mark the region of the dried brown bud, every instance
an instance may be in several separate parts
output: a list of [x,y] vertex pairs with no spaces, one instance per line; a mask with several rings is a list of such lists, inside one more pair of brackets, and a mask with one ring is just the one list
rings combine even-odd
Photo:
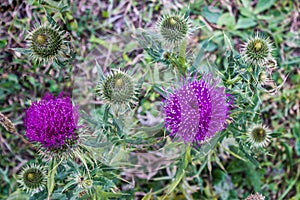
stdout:
[[17,131],[13,123],[4,115],[0,112],[0,123],[6,130],[7,131],[11,133],[17,133]]

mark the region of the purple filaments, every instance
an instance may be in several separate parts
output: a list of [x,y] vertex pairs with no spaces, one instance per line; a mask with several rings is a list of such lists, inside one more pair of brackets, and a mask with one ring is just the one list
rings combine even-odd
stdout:
[[56,98],[48,93],[44,97],[41,101],[34,102],[26,112],[24,123],[26,130],[26,135],[30,141],[33,141],[41,143],[43,147],[51,149],[54,148],[58,148],[64,145],[67,139],[78,139],[75,133],[75,129],[78,128],[77,122],[78,124],[79,116],[78,107],[73,107],[70,97],[63,97],[62,93]]
[[[171,136],[174,136],[181,139],[186,143],[194,143],[199,144],[211,138],[215,133],[224,129],[227,117],[229,104],[227,102],[226,95],[224,92],[225,87],[216,87],[217,82],[212,79],[210,75],[204,75],[201,80],[194,80],[184,84],[178,89],[171,93],[164,102],[165,114],[165,125]],[[212,80],[214,84],[211,84]]]

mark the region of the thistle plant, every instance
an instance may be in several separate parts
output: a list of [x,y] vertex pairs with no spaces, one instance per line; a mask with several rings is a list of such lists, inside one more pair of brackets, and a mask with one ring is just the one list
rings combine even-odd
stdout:
[[41,191],[46,188],[47,172],[46,173],[45,167],[39,164],[33,163],[35,164],[29,164],[24,167],[23,168],[18,176],[18,181],[22,189],[29,193],[36,193]]
[[[262,87],[267,83],[272,71],[277,65],[276,60],[272,55],[273,48],[270,39],[257,34],[244,44],[240,54],[236,52],[226,34],[216,34],[217,40],[225,43],[228,51],[221,53],[223,57],[214,61],[208,60],[206,48],[210,40],[214,40],[215,35],[201,45],[195,56],[186,53],[187,41],[193,29],[187,14],[165,14],[157,22],[158,35],[143,31],[143,38],[139,42],[148,54],[149,64],[146,75],[136,82],[135,75],[127,73],[118,69],[108,68],[108,74],[98,73],[100,81],[95,86],[97,108],[87,105],[90,114],[85,110],[81,112],[68,95],[61,93],[56,97],[48,92],[41,100],[33,102],[25,112],[24,126],[26,136],[30,142],[37,143],[43,155],[40,164],[27,165],[19,175],[20,186],[30,194],[32,199],[135,199],[136,190],[125,190],[124,183],[130,183],[124,179],[126,172],[141,178],[153,178],[162,168],[168,182],[156,191],[150,190],[144,199],[156,198],[165,199],[179,188],[195,191],[202,185],[201,173],[205,171],[210,173],[217,164],[223,171],[224,167],[217,156],[224,141],[230,140],[225,152],[259,167],[256,149],[262,150],[271,142],[271,130],[262,123],[260,110],[262,101],[260,95],[267,91]],[[67,43],[65,33],[53,23],[38,26],[28,34],[27,39],[29,46],[28,53],[35,62],[45,62],[57,61],[64,55]],[[153,119],[153,123],[142,124],[142,119],[132,117],[133,124],[126,123],[125,113],[133,107],[147,114],[146,120]],[[6,129],[17,132],[3,115],[1,123]],[[261,194],[249,195],[246,200],[257,199],[265,199]],[[222,172],[220,182],[226,183],[230,181]],[[149,78],[145,89],[141,85],[144,77]],[[145,176],[142,170],[144,162],[149,173]],[[195,188],[188,185],[197,178]],[[140,103],[138,97],[140,93],[144,94]],[[135,169],[125,169],[133,166],[137,159]],[[85,123],[85,130],[78,124]],[[146,156],[133,156],[142,153]],[[136,184],[133,179],[131,188]],[[173,156],[167,156],[169,150]],[[185,194],[190,200],[191,194]],[[48,16],[48,21],[55,21]],[[193,62],[188,58],[195,57]],[[158,63],[153,68],[152,63]],[[207,165],[208,171],[203,168]],[[159,197],[160,193],[165,197]]]
[[27,39],[29,46],[30,53],[29,54],[35,62],[43,62],[45,63],[51,61],[56,60],[63,54],[63,50],[67,47],[63,44],[67,41],[65,41],[64,31],[60,31],[59,27],[55,25],[49,24],[44,24],[35,28],[28,34],[26,39]]
[[[226,52],[223,59],[225,61],[218,67],[208,59],[205,59],[207,43],[214,38],[212,37],[206,42],[200,45],[199,52],[196,53],[194,62],[189,62],[186,52],[183,53],[184,46],[179,45],[179,51],[170,50],[162,45],[163,41],[158,41],[154,34],[148,33],[145,31],[141,33],[142,38],[140,43],[155,63],[160,63],[173,69],[176,68],[173,79],[163,82],[163,87],[158,87],[157,92],[165,98],[163,102],[164,118],[164,123],[167,135],[169,133],[174,142],[183,142],[183,153],[181,154],[176,177],[181,177],[185,175],[185,171],[191,162],[194,164],[191,155],[196,155],[194,159],[200,158],[220,160],[217,158],[212,158],[217,150],[217,148],[224,138],[231,138],[235,140],[234,148],[237,148],[241,157],[259,167],[256,155],[255,147],[264,147],[269,143],[271,136],[271,131],[264,126],[254,127],[247,127],[250,122],[258,125],[261,121],[260,111],[261,105],[260,93],[267,92],[263,87],[268,81],[271,68],[270,63],[276,66],[276,61],[272,54],[273,49],[270,39],[257,34],[254,38],[250,38],[244,45],[240,54],[235,51],[226,34],[223,35],[225,43],[230,51]],[[168,16],[159,21],[160,28],[165,24],[182,24],[175,21],[172,17]],[[177,33],[180,44],[185,44],[187,37]],[[167,26],[168,30],[165,33],[172,30],[171,26]],[[160,31],[162,38],[167,41],[163,36],[164,34]],[[178,79],[184,81],[178,84]],[[196,72],[197,76],[191,78]],[[248,137],[243,137],[246,132]],[[197,148],[190,148],[192,146]]]

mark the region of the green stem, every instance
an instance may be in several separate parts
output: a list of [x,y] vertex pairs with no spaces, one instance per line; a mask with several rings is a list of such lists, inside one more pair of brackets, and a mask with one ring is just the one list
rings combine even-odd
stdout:
[[243,78],[239,76],[236,76],[235,78],[227,80],[226,83],[228,85],[232,85],[237,82],[241,80]]
[[48,172],[48,178],[47,183],[48,195],[47,199],[50,199],[55,185],[55,176],[57,169],[57,168],[60,163],[57,163],[56,158],[54,157],[52,157],[52,160],[50,162]]
[[186,40],[183,40],[179,47],[179,56],[185,58],[187,44]]
[[177,67],[179,72],[181,75],[185,75],[186,71],[185,61],[187,42],[185,39],[184,42],[183,40],[179,47],[179,54]]

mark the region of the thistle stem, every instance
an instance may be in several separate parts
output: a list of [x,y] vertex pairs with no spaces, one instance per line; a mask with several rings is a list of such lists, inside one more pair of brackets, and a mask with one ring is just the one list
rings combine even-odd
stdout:
[[184,76],[186,72],[185,61],[185,56],[186,52],[187,42],[186,40],[183,40],[179,46],[179,53],[178,62],[179,60],[177,67],[180,74]]

